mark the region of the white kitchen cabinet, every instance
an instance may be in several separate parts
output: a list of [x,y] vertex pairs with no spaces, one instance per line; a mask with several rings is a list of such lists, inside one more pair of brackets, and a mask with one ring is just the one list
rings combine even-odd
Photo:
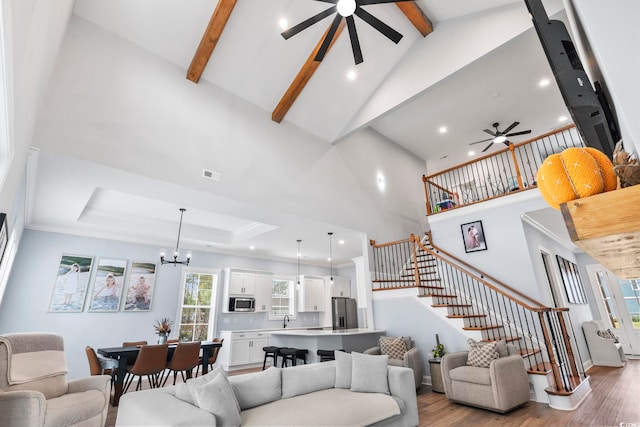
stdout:
[[268,346],[270,335],[268,332],[253,331],[246,332],[240,331],[227,332],[221,332],[220,337],[224,339],[223,345],[218,357],[218,361],[226,371],[230,370],[248,367],[252,365],[262,364],[264,357],[263,347]]
[[346,277],[334,276],[333,279],[333,285],[330,284],[330,277],[326,277],[327,283],[329,285],[330,293],[331,297],[341,297],[350,298],[351,294],[350,278]]
[[256,275],[255,288],[255,312],[270,312],[271,310],[272,293],[273,285],[273,276],[269,275]]
[[256,274],[247,272],[242,272],[230,270],[228,285],[229,295],[254,296],[255,292]]
[[322,277],[300,276],[300,288],[298,291],[298,303],[297,312],[324,312],[325,308],[325,282]]

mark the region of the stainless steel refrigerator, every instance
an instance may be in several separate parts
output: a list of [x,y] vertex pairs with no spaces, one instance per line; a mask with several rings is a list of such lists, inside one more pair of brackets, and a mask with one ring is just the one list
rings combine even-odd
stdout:
[[350,329],[358,327],[357,314],[357,307],[355,299],[336,297],[332,297],[332,309],[333,329]]

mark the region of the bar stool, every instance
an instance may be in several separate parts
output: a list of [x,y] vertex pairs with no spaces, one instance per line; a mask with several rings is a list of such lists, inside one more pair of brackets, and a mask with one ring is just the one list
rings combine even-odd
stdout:
[[[330,361],[335,360],[335,350],[327,350],[317,349],[317,354],[320,358],[320,362]],[[345,350],[341,349],[337,351],[343,351]]]
[[296,361],[299,359],[303,360],[304,364],[306,364],[306,356],[308,353],[308,349],[286,348],[281,348],[279,352],[282,357],[282,363],[281,367],[283,368],[286,366],[286,362],[290,360],[292,367],[297,365]]
[[263,349],[264,353],[265,352],[263,364],[263,371],[266,367],[266,364],[267,358],[273,358],[273,364],[271,365],[277,367],[277,359],[280,354],[281,347],[273,346],[267,346],[263,347]]

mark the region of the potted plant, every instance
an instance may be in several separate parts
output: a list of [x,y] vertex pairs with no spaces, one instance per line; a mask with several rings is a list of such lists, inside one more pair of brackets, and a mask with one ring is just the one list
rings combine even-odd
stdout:
[[162,344],[166,343],[168,335],[170,334],[172,325],[173,325],[173,321],[168,318],[169,317],[164,317],[157,321],[154,327],[156,331],[155,333],[159,335],[158,344]]
[[432,350],[433,358],[435,359],[439,359],[446,353],[444,345],[439,342],[439,338],[437,333],[436,336],[436,345]]

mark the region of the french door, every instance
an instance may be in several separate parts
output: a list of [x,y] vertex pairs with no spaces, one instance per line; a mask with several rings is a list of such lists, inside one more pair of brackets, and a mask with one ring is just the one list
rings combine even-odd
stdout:
[[640,279],[620,279],[600,264],[586,266],[590,282],[596,296],[597,303],[601,318],[620,338],[625,354],[640,355]]

